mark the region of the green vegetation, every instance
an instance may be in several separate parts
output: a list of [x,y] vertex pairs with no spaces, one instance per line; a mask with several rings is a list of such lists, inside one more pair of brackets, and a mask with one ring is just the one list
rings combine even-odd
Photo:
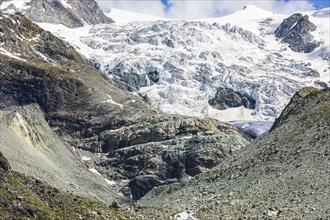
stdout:
[[138,219],[130,212],[119,207],[110,207],[87,198],[77,196],[67,192],[63,192],[51,187],[36,179],[12,172],[0,174],[0,211],[2,219],[21,219],[25,218],[38,219],[128,219]]

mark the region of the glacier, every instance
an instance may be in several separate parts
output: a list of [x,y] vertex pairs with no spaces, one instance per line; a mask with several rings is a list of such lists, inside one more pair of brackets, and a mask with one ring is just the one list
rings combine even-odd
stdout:
[[[113,10],[114,14],[122,14],[123,20],[118,20],[108,13],[117,23],[104,25],[87,25],[81,28],[73,29],[58,25],[39,23],[40,26],[69,42],[92,63],[109,77],[124,83],[129,87],[129,91],[142,96],[153,106],[167,113],[199,117],[203,118],[210,117],[224,121],[243,120],[260,120],[273,121],[289,101],[290,97],[298,90],[303,87],[312,85],[316,86],[329,84],[330,80],[329,71],[329,26],[328,9],[310,12],[306,12],[317,26],[317,31],[312,33],[317,41],[322,42],[321,46],[309,54],[296,53],[290,50],[287,45],[280,43],[275,37],[273,33],[278,26],[288,15],[275,14],[249,5],[246,9],[224,17],[202,19],[189,21],[173,20],[142,16],[139,22],[133,20],[138,16],[134,12],[130,19],[130,12]],[[256,101],[256,108],[252,110],[241,107],[218,110],[211,107],[208,102],[215,94],[218,88],[227,88],[251,97]]]

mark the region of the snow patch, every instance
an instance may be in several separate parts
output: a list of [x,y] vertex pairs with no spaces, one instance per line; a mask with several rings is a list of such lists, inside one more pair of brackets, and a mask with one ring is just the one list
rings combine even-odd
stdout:
[[172,20],[166,18],[148,15],[132,12],[118,9],[112,8],[106,15],[114,20],[116,23],[117,24],[121,25],[126,24],[132,22],[152,21],[163,20]]
[[19,57],[19,55],[22,55],[20,54],[16,54],[18,53],[14,54],[9,52],[3,48],[0,48],[0,53],[15,59],[20,60],[26,62],[27,62],[27,60]]
[[116,182],[112,180],[109,180],[105,178],[104,180],[105,180],[108,185],[116,185]]
[[[14,0],[10,1],[4,1],[0,6],[0,10],[7,13],[13,14],[17,11],[24,11],[28,9],[29,7],[29,5],[28,4],[32,1],[30,0]],[[12,6],[17,10],[9,9],[7,9]]]
[[81,160],[84,161],[90,161],[91,159],[91,158],[86,156],[82,156]]
[[91,172],[101,176],[101,174],[94,168],[89,168],[88,170]]
[[118,106],[123,109],[123,105],[118,103],[114,101],[113,100],[110,95],[106,94],[109,98],[108,100],[102,102],[110,103]]
[[68,0],[60,0],[62,5],[66,8],[72,9],[71,8],[73,7],[66,1]]
[[189,211],[184,211],[180,213],[179,213],[174,216],[174,220],[199,220],[193,215],[195,214]]
[[48,59],[46,56],[38,51],[35,52],[44,60],[47,61]]

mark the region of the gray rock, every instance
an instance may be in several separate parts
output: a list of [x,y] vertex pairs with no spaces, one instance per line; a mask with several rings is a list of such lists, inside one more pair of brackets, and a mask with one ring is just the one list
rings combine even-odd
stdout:
[[153,207],[174,206],[182,210],[190,210],[193,206],[200,219],[216,219],[220,216],[226,219],[236,219],[243,218],[252,219],[256,218],[273,219],[299,219],[328,218],[330,211],[329,205],[330,200],[329,196],[330,166],[329,162],[330,152],[330,125],[329,121],[330,115],[330,89],[319,90],[314,88],[306,88],[296,93],[281,115],[276,121],[271,131],[264,134],[243,149],[237,154],[224,160],[221,165],[188,181],[181,184],[174,184],[155,188],[138,202],[142,205],[152,205]]
[[152,82],[157,83],[159,81],[160,75],[159,71],[152,71],[148,73],[147,72],[148,77]]
[[33,217],[31,218],[37,219],[41,219],[43,218],[43,214],[41,210],[37,207],[27,204],[22,203],[15,200],[14,199],[10,205],[9,205],[7,209],[12,212],[17,212],[26,216]]
[[0,153],[0,173],[3,172],[7,172],[11,170],[11,168],[9,164],[7,159],[5,158],[1,152]]
[[217,109],[223,110],[228,108],[235,107],[243,106],[246,108],[250,109],[254,109],[256,104],[256,101],[251,97],[247,95],[242,94],[238,92],[236,92],[232,89],[224,88],[219,88],[215,95],[214,99],[209,100],[209,104],[213,107]]
[[2,10],[6,12],[8,9],[12,9],[15,11],[23,14],[30,19],[35,22],[44,22],[58,24],[62,24],[71,28],[83,26],[85,24],[89,24],[110,23],[114,21],[105,15],[99,7],[95,0],[67,0],[65,5],[64,3],[58,0],[32,0],[26,4],[26,7],[23,11],[19,11],[14,5],[9,5],[8,8]]
[[303,16],[302,14],[297,13],[292,15],[288,18],[284,20],[281,24],[275,31],[275,36],[281,39],[281,42],[288,43],[291,49],[296,52],[302,52],[307,53],[311,52],[320,45],[321,42],[313,41],[313,37],[310,32],[316,31],[316,25],[309,21],[309,17],[307,15]]
[[155,187],[161,185],[161,181],[155,176],[151,175],[145,175],[141,176],[138,176],[134,178],[129,182],[128,186],[130,187],[132,194],[134,200],[137,200],[144,196],[145,194]]

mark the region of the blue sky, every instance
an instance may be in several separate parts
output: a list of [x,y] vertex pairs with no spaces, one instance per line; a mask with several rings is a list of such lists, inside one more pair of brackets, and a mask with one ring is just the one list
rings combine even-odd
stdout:
[[[316,4],[320,5],[324,7],[330,7],[330,0],[310,0],[310,2]],[[168,0],[161,0],[162,3],[167,7],[169,7]],[[285,0],[287,1],[289,0]]]
[[252,5],[277,13],[287,14],[297,12],[301,12],[311,10],[313,4],[318,4],[326,7],[330,7],[330,0],[96,0],[100,5],[102,9],[106,11],[111,8],[115,8],[162,17],[185,19],[192,19],[210,17],[216,17],[226,15],[242,9],[246,5]]
[[311,1],[311,2],[321,5],[325,7],[330,7],[330,0],[313,0],[315,1]]
[[[310,0],[311,3],[314,3],[320,5],[324,7],[330,7],[330,0]],[[168,0],[161,0],[161,1],[164,5],[168,5]]]

